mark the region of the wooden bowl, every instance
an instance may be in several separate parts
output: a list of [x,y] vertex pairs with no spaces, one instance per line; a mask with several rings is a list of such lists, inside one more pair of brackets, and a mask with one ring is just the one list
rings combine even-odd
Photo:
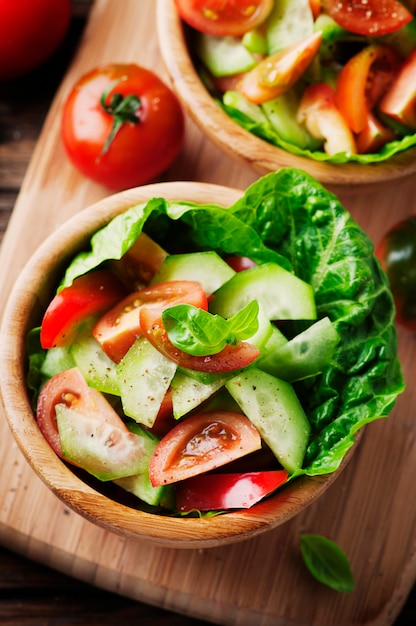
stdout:
[[294,167],[304,170],[335,192],[346,192],[351,188],[371,191],[387,181],[398,178],[408,177],[416,171],[416,148],[409,149],[383,162],[367,165],[355,163],[338,164],[316,161],[310,158],[295,155],[273,145],[247,131],[231,119],[220,107],[211,96],[200,79],[190,56],[188,44],[190,30],[180,19],[173,0],[157,0],[157,23],[159,43],[163,59],[174,89],[190,116],[207,136],[230,156],[251,166],[261,175],[286,167]]
[[[245,511],[232,512],[208,519],[195,519],[166,517],[136,509],[114,495],[105,484],[66,465],[51,449],[38,428],[31,406],[29,393],[26,384],[27,361],[26,348],[26,337],[29,330],[40,323],[46,307],[55,292],[57,283],[70,259],[88,244],[91,235],[114,217],[131,206],[155,197],[204,203],[209,199],[217,204],[229,206],[241,196],[241,191],[203,183],[178,183],[156,184],[125,191],[100,201],[76,215],[47,238],[27,263],[14,286],[5,309],[1,332],[0,361],[2,365],[0,379],[2,400],[11,430],[21,450],[34,470],[55,495],[69,507],[96,524],[112,531],[170,547],[196,548],[216,546],[245,539],[274,528],[290,519],[320,497],[339,474],[340,470],[330,475],[298,479],[289,484],[276,495]],[[343,468],[351,455],[354,446],[343,461]]]

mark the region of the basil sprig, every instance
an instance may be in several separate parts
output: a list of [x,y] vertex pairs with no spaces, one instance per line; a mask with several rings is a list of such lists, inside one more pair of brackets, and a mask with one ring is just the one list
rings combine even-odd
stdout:
[[259,324],[258,319],[259,306],[257,301],[252,301],[229,319],[224,318],[188,304],[180,304],[164,310],[162,314],[162,321],[171,343],[179,349],[193,356],[207,356],[221,352],[227,344],[235,344],[241,340],[247,340],[257,332]]
[[354,579],[348,559],[345,554],[336,543],[320,535],[314,534],[301,534],[301,552],[305,563],[311,574],[320,582],[328,586],[337,591],[344,592],[352,592],[355,586]]

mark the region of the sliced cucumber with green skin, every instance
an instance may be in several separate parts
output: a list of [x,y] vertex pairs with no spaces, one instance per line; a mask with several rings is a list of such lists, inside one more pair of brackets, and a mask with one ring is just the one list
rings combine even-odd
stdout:
[[107,355],[102,349],[99,343],[87,332],[78,335],[71,348],[71,355],[86,381],[91,387],[95,388],[104,393],[116,395],[120,395],[120,389],[117,374],[117,365]]
[[120,391],[121,400],[124,412],[127,416],[148,427],[152,427],[159,411],[161,404],[176,371],[177,365],[154,348],[144,337],[139,337],[117,366],[117,374]]
[[157,506],[166,501],[169,496],[169,486],[153,487],[150,481],[148,466],[152,455],[159,441],[159,440],[148,432],[138,424],[134,423],[127,425],[130,431],[144,438],[145,446],[143,457],[144,468],[142,472],[134,475],[115,479],[113,482],[125,490],[133,494],[140,499],[150,505]]
[[247,48],[241,42],[239,38],[228,36],[218,37],[204,33],[198,33],[195,49],[197,55],[213,76],[218,77],[232,75],[248,71],[256,65],[256,60]]
[[291,473],[301,469],[310,433],[310,425],[292,385],[288,383],[254,367],[251,367],[228,381],[225,386],[244,413],[258,429],[264,441],[270,448],[283,467]]
[[309,0],[275,0],[274,7],[266,21],[266,33],[268,53],[272,54],[291,45],[296,42],[309,36],[314,32],[314,21],[312,12],[310,6]]
[[242,37],[241,42],[244,47],[252,53],[257,54],[266,55],[268,51],[266,37],[261,28],[256,28],[246,32]]
[[306,129],[304,125],[298,123],[296,118],[299,104],[299,100],[294,90],[292,89],[278,97],[261,105],[262,110],[271,125],[278,134],[280,138],[303,149],[316,149],[321,143],[314,139]]
[[242,113],[254,122],[261,124],[269,125],[269,122],[265,114],[260,106],[247,100],[243,94],[237,91],[231,90],[223,93],[223,104],[227,107],[232,108]]
[[269,320],[302,319],[316,320],[316,306],[312,287],[301,279],[274,263],[267,263],[237,273],[216,292],[214,298],[210,304],[210,311],[226,318],[230,317],[240,310],[250,302],[256,299]]
[[165,260],[158,271],[152,279],[151,284],[176,280],[185,280],[197,282],[201,285],[207,295],[209,296],[231,278],[236,273],[215,251],[207,251],[187,254],[169,255]]
[[291,382],[304,379],[321,373],[330,360],[339,342],[340,338],[332,322],[326,317],[316,322],[306,330],[280,346],[269,350],[257,363],[258,368],[284,380]]
[[63,456],[102,481],[108,481],[140,473],[147,471],[149,453],[147,448],[149,444],[148,440],[112,423],[99,420],[95,417],[83,414],[62,404],[56,404],[56,415]]
[[75,366],[75,362],[71,354],[71,351],[69,347],[55,347],[57,348],[52,348],[47,351],[43,362],[40,369],[41,374],[49,378],[50,378],[59,373],[66,370],[71,369]]
[[171,386],[173,410],[174,419],[178,419],[192,410],[196,408],[203,402],[208,399],[217,391],[223,387],[227,377],[217,377],[212,383],[205,383],[187,375],[181,371],[177,371],[172,381]]

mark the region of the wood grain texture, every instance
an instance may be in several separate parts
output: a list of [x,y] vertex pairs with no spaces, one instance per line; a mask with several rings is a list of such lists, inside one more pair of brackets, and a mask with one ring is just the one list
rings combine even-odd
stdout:
[[[416,561],[414,480],[416,459],[414,419],[415,393],[411,384],[389,419],[370,425],[354,458],[340,477],[317,504],[310,507],[306,513],[273,532],[234,546],[197,551],[155,548],[140,542],[123,539],[91,524],[65,508],[33,473],[13,440],[3,419],[0,446],[3,476],[0,488],[0,541],[13,549],[80,579],[136,599],[216,623],[264,626],[307,625],[357,625],[387,626],[393,622],[416,577]],[[133,59],[164,74],[155,34],[155,6],[153,0],[124,0],[123,14],[108,0],[97,0],[87,29],[73,63],[56,96],[28,170],[0,254],[2,308],[8,292],[24,262],[39,243],[65,219],[108,193],[81,178],[66,161],[59,140],[59,114],[66,92],[78,75],[98,62]],[[245,188],[258,174],[223,155],[189,120],[186,146],[180,159],[166,174],[165,179],[201,180]],[[340,543],[349,556],[357,580],[356,592],[348,595],[337,594],[316,584],[304,570],[299,551],[299,532],[320,532]],[[340,199],[376,242],[386,228],[411,210],[416,185],[411,180],[362,196],[350,192]],[[411,381],[415,337],[400,333],[400,350],[406,376]]]

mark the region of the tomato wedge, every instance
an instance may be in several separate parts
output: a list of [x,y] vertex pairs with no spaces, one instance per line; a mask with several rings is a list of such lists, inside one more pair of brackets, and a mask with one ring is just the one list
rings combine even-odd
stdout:
[[207,310],[208,306],[207,297],[200,284],[192,281],[167,281],[150,286],[130,294],[101,317],[94,326],[92,333],[95,338],[100,344],[103,350],[113,361],[118,362],[122,359],[137,338],[143,334],[141,322],[141,311],[143,307],[150,311],[153,319],[159,318],[165,309],[176,304],[185,303]]
[[73,368],[59,373],[47,381],[40,392],[37,404],[36,419],[39,427],[44,437],[56,454],[62,458],[62,449],[57,425],[55,409],[57,404],[63,404],[72,409],[88,415],[95,416],[100,420],[114,425],[128,431],[126,427],[118,415],[100,392],[88,386],[78,368]]
[[181,18],[188,24],[199,31],[218,36],[239,36],[261,24],[269,14],[273,6],[273,0],[175,0],[176,7]]
[[323,10],[333,18],[340,26],[353,33],[369,36],[377,36],[394,32],[412,20],[413,16],[407,8],[402,3],[397,0],[321,0]]
[[354,133],[360,133],[368,125],[368,114],[387,90],[393,81],[401,61],[396,52],[389,46],[373,44],[365,48],[353,57],[343,66],[337,81],[335,98],[338,108]]
[[214,469],[261,448],[261,438],[258,431],[246,416],[241,414],[227,411],[213,411],[193,415],[180,422],[160,441],[155,450],[150,461],[149,474],[153,486],[160,486],[177,482]]
[[79,325],[86,317],[104,312],[125,296],[125,291],[118,279],[108,270],[98,270],[76,278],[71,285],[57,293],[47,308],[41,325],[40,338],[42,348],[47,349],[54,347],[62,347],[70,344]]
[[324,141],[324,148],[326,153],[331,155],[343,152],[351,154],[356,153],[356,147],[354,137],[344,118],[338,109],[335,104],[335,95],[333,89],[325,83],[315,83],[308,86],[304,92],[298,110],[297,117],[298,123],[304,123],[307,129],[315,139]]
[[380,102],[380,110],[402,124],[416,131],[416,50],[413,50],[406,58],[395,79],[389,89]]
[[303,74],[311,63],[318,51],[322,40],[322,32],[317,32],[267,57],[251,70],[243,75],[241,81],[237,84],[237,89],[250,101],[257,104],[261,104],[275,98],[289,90]]
[[216,354],[205,356],[193,356],[177,348],[171,343],[169,339],[161,318],[151,307],[142,307],[140,314],[140,322],[143,333],[153,346],[165,356],[173,361],[182,367],[196,371],[210,373],[224,373],[245,368],[261,355],[258,348],[244,341],[240,341],[233,345],[229,344],[220,352]]
[[207,474],[193,477],[178,484],[176,490],[176,505],[179,512],[188,512],[192,510],[206,511],[211,510],[223,510],[245,508],[249,508],[274,491],[287,481],[288,475],[287,470],[274,470],[270,471],[263,471],[243,473],[217,474]]

